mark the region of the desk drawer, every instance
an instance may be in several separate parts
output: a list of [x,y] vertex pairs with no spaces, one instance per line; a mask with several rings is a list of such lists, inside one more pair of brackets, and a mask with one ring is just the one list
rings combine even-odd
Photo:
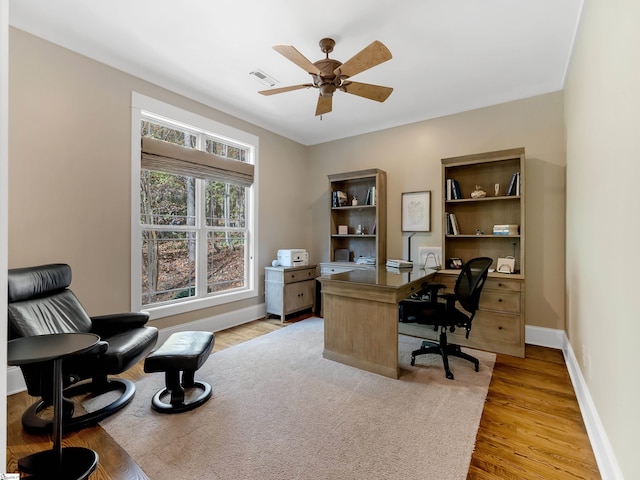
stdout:
[[473,337],[475,341],[481,343],[495,341],[510,344],[519,344],[521,334],[520,327],[520,317],[516,316],[492,312],[486,312],[478,311],[473,321],[469,338]]
[[519,314],[521,309],[520,293],[488,290],[484,289],[481,293],[480,297],[479,306],[479,310],[490,310],[510,313]]
[[353,267],[343,266],[322,266],[321,269],[321,275],[330,275],[340,273],[342,273],[354,270],[354,268]]
[[494,290],[516,292],[520,292],[523,284],[524,283],[518,280],[498,278],[488,278],[483,290]]

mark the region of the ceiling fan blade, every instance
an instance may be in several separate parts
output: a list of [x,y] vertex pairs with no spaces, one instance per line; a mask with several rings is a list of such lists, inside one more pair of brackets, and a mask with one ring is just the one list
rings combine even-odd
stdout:
[[318,100],[315,116],[323,115],[332,111],[332,96],[325,96],[319,95]]
[[321,71],[309,60],[303,55],[294,47],[290,45],[279,44],[272,47],[275,50],[300,67],[308,73],[316,75],[321,75]]
[[357,82],[346,82],[342,88],[345,92],[380,102],[384,102],[389,97],[394,88]]
[[313,84],[300,84],[296,85],[278,88],[266,90],[259,91],[260,94],[265,95],[270,95],[277,94],[300,89],[313,87]]
[[380,64],[392,58],[391,53],[385,45],[376,40],[334,70],[335,76],[351,77],[372,67]]

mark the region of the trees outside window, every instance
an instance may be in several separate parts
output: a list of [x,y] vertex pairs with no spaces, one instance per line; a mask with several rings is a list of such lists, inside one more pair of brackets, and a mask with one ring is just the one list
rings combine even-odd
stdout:
[[[140,306],[144,308],[181,303],[224,295],[252,288],[250,279],[251,239],[249,216],[252,207],[249,202],[251,188],[228,181],[185,176],[158,168],[141,168],[139,192],[139,231],[141,246]],[[239,162],[248,162],[252,156],[251,148],[200,129],[148,114],[141,113],[140,136],[153,138],[192,149],[196,149]]]

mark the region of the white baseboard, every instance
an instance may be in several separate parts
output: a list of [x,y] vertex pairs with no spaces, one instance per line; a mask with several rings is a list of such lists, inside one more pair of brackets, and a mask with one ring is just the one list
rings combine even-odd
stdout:
[[[158,345],[162,344],[172,333],[180,331],[195,330],[202,330],[215,332],[265,317],[265,305],[261,304],[202,319],[173,327],[166,328],[159,331]],[[7,395],[14,394],[26,390],[26,386],[21,371],[18,367],[8,367],[7,372]]]
[[562,349],[565,343],[566,335],[563,330],[532,326],[525,326],[525,343],[540,346],[558,349]]
[[624,480],[612,448],[600,419],[572,348],[565,331],[533,326],[526,326],[526,344],[543,346],[562,350],[565,361],[578,402],[600,473],[603,480]]

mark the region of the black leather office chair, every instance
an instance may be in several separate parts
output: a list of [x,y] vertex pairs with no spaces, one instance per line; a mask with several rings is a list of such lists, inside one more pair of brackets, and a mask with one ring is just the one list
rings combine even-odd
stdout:
[[[467,339],[478,307],[480,295],[488,274],[488,270],[492,263],[492,258],[480,257],[469,260],[465,263],[457,279],[453,293],[438,294],[439,290],[446,286],[438,284],[428,284],[424,285],[426,301],[422,296],[418,298],[410,298],[400,302],[400,321],[434,325],[434,330],[440,329],[439,342],[423,341],[420,348],[412,352],[411,365],[415,365],[415,356],[434,353],[442,356],[447,379],[455,378],[449,368],[448,356],[453,356],[462,358],[474,363],[476,372],[479,370],[479,362],[476,358],[461,351],[461,346],[447,343],[447,331],[454,332],[456,328],[465,328]],[[443,299],[444,303],[437,300]]]
[[[80,332],[97,334],[102,340],[87,353],[63,359],[64,394],[63,411],[63,427],[65,431],[78,430],[94,424],[124,407],[131,401],[135,392],[135,386],[130,380],[111,378],[107,376],[122,373],[144,357],[155,345],[158,335],[157,329],[146,325],[148,318],[147,313],[126,313],[89,317],[72,291],[67,288],[71,282],[71,267],[65,264],[51,264],[39,266],[11,269],[8,273],[8,306],[9,338],[58,333]],[[51,428],[51,419],[44,410],[52,405],[53,397],[52,372],[53,362],[46,362],[21,366],[29,395],[42,398],[24,412],[22,422],[25,429],[34,433],[48,432]],[[101,408],[74,416],[75,406],[72,398],[80,395],[96,397],[109,392],[117,392],[117,398]],[[111,395],[103,397],[111,401]]]

